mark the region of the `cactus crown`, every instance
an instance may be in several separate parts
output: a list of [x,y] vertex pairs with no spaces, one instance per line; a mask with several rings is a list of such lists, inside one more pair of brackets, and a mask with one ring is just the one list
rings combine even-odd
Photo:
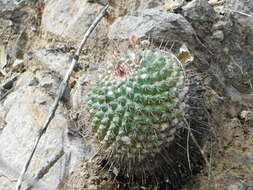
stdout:
[[143,158],[147,154],[151,155],[156,153],[165,143],[167,144],[173,140],[176,126],[180,125],[180,119],[184,113],[184,104],[183,102],[187,89],[184,76],[180,66],[178,66],[172,58],[166,56],[162,56],[159,51],[153,51],[143,50],[145,51],[130,52],[119,59],[112,61],[109,68],[93,86],[88,96],[88,108],[92,130],[99,142],[103,144],[106,150],[113,151],[115,156],[134,157],[138,155],[138,158]]

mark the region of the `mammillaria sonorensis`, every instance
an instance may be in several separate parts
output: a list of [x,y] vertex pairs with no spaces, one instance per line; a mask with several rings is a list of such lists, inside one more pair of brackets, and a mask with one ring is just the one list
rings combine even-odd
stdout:
[[[141,180],[143,184],[148,177],[152,181],[156,181],[159,176],[163,176],[162,179],[173,186],[178,182],[173,182],[175,176],[180,176],[179,174],[185,166],[180,165],[181,161],[174,158],[178,153],[171,152],[176,142],[180,143],[181,136],[177,137],[185,126],[185,114],[187,114],[186,103],[188,100],[189,89],[187,76],[179,64],[172,56],[164,55],[159,51],[142,50],[130,52],[111,62],[109,68],[106,73],[102,74],[95,84],[93,85],[88,97],[88,102],[89,122],[92,129],[92,133],[96,138],[98,143],[102,146],[101,151],[108,163],[118,169],[121,175],[128,176],[130,181],[136,181]],[[173,151],[182,151],[178,149]]]

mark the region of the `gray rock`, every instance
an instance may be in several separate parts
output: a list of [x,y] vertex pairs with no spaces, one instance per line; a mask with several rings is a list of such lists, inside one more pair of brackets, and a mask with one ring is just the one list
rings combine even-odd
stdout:
[[98,12],[101,7],[101,5],[89,3],[85,0],[79,0],[75,1],[67,0],[51,0],[46,3],[42,18],[42,27],[44,32],[48,32],[54,34],[63,38],[68,41],[77,41],[79,42],[86,30],[90,25],[94,19]]
[[87,96],[89,88],[89,83],[90,85],[91,81],[94,81],[96,75],[95,74],[97,73],[93,72],[94,73],[90,72],[92,73],[86,73],[80,76],[75,87],[71,91],[71,98],[70,100],[71,106],[73,109],[74,110],[85,110],[83,106],[86,105],[87,100]]
[[[38,80],[39,86],[41,90],[42,90],[52,97],[54,97],[55,98],[58,92],[60,85],[60,84],[62,80],[57,73],[50,71],[45,71],[37,73],[36,77]],[[64,101],[68,101],[69,99],[70,87],[69,89],[68,85],[63,95],[62,100]],[[30,82],[25,83],[29,85]]]
[[[48,111],[52,105],[53,99],[43,90],[34,86],[30,86],[26,83],[35,75],[26,71],[18,80],[16,86],[16,90],[7,97],[3,104],[1,112],[5,113],[0,116],[4,116],[3,121],[4,126],[0,125],[0,189],[8,190],[15,189],[17,179],[25,162],[30,154],[39,130],[48,114]],[[58,186],[62,181],[63,176],[68,175],[66,173],[74,170],[80,164],[82,159],[90,155],[91,148],[83,142],[81,137],[75,136],[68,140],[67,128],[70,126],[67,112],[63,106],[59,105],[54,117],[47,131],[41,139],[25,178],[24,185],[29,181],[30,181],[33,174],[38,172],[45,164],[60,148],[64,147],[65,157],[60,158],[60,159],[39,182],[35,185],[34,189],[41,190],[49,189],[52,190],[57,189]],[[66,156],[72,154],[70,158]],[[70,168],[72,170],[67,170],[66,168]],[[44,103],[40,104],[42,100]]]
[[[237,152],[237,151],[232,149],[227,151],[227,155],[228,155],[230,159],[234,161],[234,163],[238,163],[234,165],[236,165],[247,166],[249,170],[250,169],[253,169],[253,153],[245,153],[245,154]],[[236,136],[240,136],[237,134],[233,135]],[[244,140],[243,138],[242,140]]]
[[161,0],[147,0],[143,1],[140,1],[139,6],[137,8],[137,14],[142,14],[143,12],[143,10],[155,8],[157,9],[163,6],[164,6],[164,2]]
[[18,6],[15,0],[1,0],[0,3],[0,14],[1,14],[5,13],[9,11],[13,11],[17,9],[18,7]]
[[[0,155],[0,189],[14,189],[16,180],[22,168],[30,153],[39,129],[48,113],[48,108],[51,104],[48,104],[44,107],[36,103],[35,99],[42,96],[46,96],[41,90],[31,87],[27,87],[24,89],[20,89],[10,96],[6,101],[11,101],[12,103],[8,105],[8,112],[5,119],[6,123],[7,123],[0,137],[1,148]],[[50,157],[55,153],[55,150],[61,148],[62,144],[62,136],[67,125],[67,119],[59,112],[58,112],[47,132],[42,139],[36,153],[39,157],[36,155],[32,162],[28,173],[30,174],[28,178],[31,177],[31,174],[37,172],[47,160]],[[55,189],[59,183],[61,168],[61,162],[58,162],[52,169],[41,183],[38,183],[37,189]],[[48,96],[47,97],[48,102],[52,102]],[[58,108],[61,110],[64,108]]]
[[37,86],[39,83],[38,79],[35,77],[33,77],[28,84],[28,86]]
[[108,0],[86,0],[90,3],[96,3],[100,4],[104,6],[108,3]]
[[[7,56],[5,47],[0,40],[0,67],[2,68],[7,65]],[[0,21],[1,23],[1,19]]]
[[149,22],[151,23],[146,23],[146,25],[143,25],[145,22],[144,18],[140,18],[135,16],[126,16],[128,17],[119,18],[115,21],[111,27],[109,34],[109,38],[112,39],[130,39],[131,36],[134,35],[138,38],[142,38],[145,37],[147,32],[150,31],[151,28],[146,26],[147,25],[152,27],[153,23],[153,21]]
[[25,61],[22,59],[16,59],[13,64],[12,67],[13,71],[16,72],[23,72],[25,65]]
[[[192,25],[197,35],[201,37],[201,40],[204,46],[191,44],[188,44],[189,48],[197,58],[202,56],[206,60],[208,61],[210,66],[209,69],[210,74],[216,76],[218,81],[222,81],[222,87],[219,91],[227,86],[232,85],[239,93],[251,93],[251,82],[253,79],[253,68],[252,64],[253,58],[253,44],[248,42],[253,40],[252,36],[253,30],[253,20],[249,17],[238,15],[225,16],[226,18],[215,13],[214,9],[205,1],[195,0],[183,7],[182,13]],[[237,2],[242,2],[246,3],[250,1],[235,1],[231,0],[231,6]],[[213,68],[219,68],[219,76],[215,74],[217,70],[213,70]],[[199,63],[198,67],[203,71]],[[232,9],[236,9],[236,7],[232,7]],[[203,59],[199,61],[203,63]],[[217,85],[217,91],[219,87]]]
[[40,86],[41,87],[47,90],[51,89],[55,89],[59,87],[60,82],[60,78],[57,75],[52,72],[41,72],[37,74],[37,76]]
[[18,59],[22,59],[24,54],[25,46],[26,46],[27,38],[26,29],[24,28],[22,29],[21,29],[18,36],[14,46],[13,49],[13,56]]
[[183,15],[187,18],[191,20],[194,20],[200,22],[213,21],[214,15],[215,17],[215,12],[213,8],[208,4],[208,1],[196,0],[190,2],[183,7],[182,6],[183,11]]
[[208,1],[196,0],[194,0],[182,7],[182,15],[190,22],[192,26],[196,31],[199,37],[204,38],[212,35],[212,31],[211,30],[213,26],[214,20],[214,19],[216,15],[215,11],[212,6],[209,5]]
[[11,20],[7,19],[2,19],[1,17],[0,22],[0,29],[5,29],[5,28],[13,26],[13,22]]
[[[195,56],[195,65],[202,71],[208,70],[209,74],[214,77],[214,87],[218,91],[229,96],[233,99],[230,92],[234,92],[237,91],[236,95],[239,102],[243,103],[240,93],[252,93],[251,82],[253,79],[253,74],[252,72],[253,68],[252,64],[253,58],[253,44],[248,42],[253,41],[252,35],[253,31],[253,21],[250,17],[239,15],[232,15],[225,18],[216,14],[212,7],[205,1],[195,0],[183,7],[182,13],[190,23],[194,29],[197,35],[201,37],[201,43],[187,43],[188,47]],[[205,67],[201,66],[206,62],[209,66]],[[231,88],[224,91],[224,88]],[[230,90],[234,88],[234,90]]]
[[185,4],[185,0],[166,0],[165,2],[166,10],[174,11],[176,9],[180,8]]
[[113,24],[110,29],[109,34],[109,38],[112,39],[124,40],[129,39],[133,34],[139,39],[148,38],[149,36],[154,39],[158,40],[184,41],[188,41],[192,40],[194,34],[194,30],[185,18],[179,14],[169,13],[153,9],[149,9],[144,11],[142,16],[136,17],[138,16],[129,16],[118,18]]
[[252,186],[247,183],[243,181],[240,182],[235,184],[233,184],[228,187],[228,190],[253,190]]
[[249,13],[247,12],[252,12],[253,14],[253,1],[251,0],[226,0],[226,5],[233,10],[246,12]]
[[243,16],[236,15],[234,16],[230,16],[231,20],[227,22],[226,26],[224,26],[223,31],[224,35],[223,46],[224,54],[230,58],[227,60],[223,59],[222,64],[227,66],[223,68],[226,79],[230,81],[233,86],[243,93],[251,93],[252,91],[251,85],[251,81],[253,81],[253,65],[251,64],[253,61],[253,46],[251,42],[253,41],[253,21],[251,18]]
[[7,19],[9,19],[13,20],[17,18],[19,19],[21,17],[25,14],[26,14],[25,11],[20,11],[21,8],[25,6],[25,4],[23,3],[19,4],[17,0],[0,0],[0,17]]
[[65,76],[67,69],[71,62],[69,54],[65,54],[55,51],[51,51],[47,49],[39,49],[34,51],[33,56],[34,60],[38,63],[47,68],[60,74],[62,77]]

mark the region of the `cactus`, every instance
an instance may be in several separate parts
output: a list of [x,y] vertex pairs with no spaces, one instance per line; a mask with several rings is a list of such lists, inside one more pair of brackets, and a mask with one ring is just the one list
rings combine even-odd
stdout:
[[195,72],[182,70],[176,59],[170,54],[163,55],[160,50],[139,50],[130,52],[110,62],[108,67],[91,86],[88,96],[87,106],[88,116],[88,124],[93,142],[95,137],[99,150],[99,160],[106,161],[106,165],[117,169],[117,177],[131,189],[135,184],[152,186],[153,185],[159,189],[173,190],[181,186],[185,183],[194,172],[198,172],[203,162],[199,148],[189,135],[188,127],[191,128],[198,142],[202,144],[202,129],[207,128],[207,114],[204,110],[203,95],[203,89],[201,83],[201,79]]
[[154,155],[160,152],[163,146],[167,146],[173,139],[177,127],[181,125],[185,108],[184,99],[188,89],[185,83],[185,78],[181,67],[175,63],[173,59],[162,55],[157,51],[150,51],[146,50],[144,51],[130,52],[119,59],[111,62],[108,71],[100,77],[93,87],[89,95],[88,108],[90,120],[92,128],[92,132],[103,146],[105,151],[113,154],[113,158],[118,158],[118,160],[123,160],[134,159],[140,161],[144,159],[148,155]]

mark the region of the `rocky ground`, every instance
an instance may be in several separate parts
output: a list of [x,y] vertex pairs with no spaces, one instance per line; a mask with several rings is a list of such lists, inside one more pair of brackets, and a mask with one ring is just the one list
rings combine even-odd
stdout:
[[[253,50],[253,1],[249,0],[152,0],[111,0],[108,14],[93,33],[81,54],[79,61],[71,77],[69,86],[51,124],[46,133],[42,138],[25,178],[25,183],[29,182],[35,173],[63,147],[65,153],[59,160],[35,186],[34,189],[42,190],[49,189],[102,189],[106,190],[119,188],[114,179],[113,172],[100,171],[95,161],[90,159],[94,152],[93,145],[87,143],[83,137],[78,133],[78,126],[82,125],[82,119],[77,119],[84,102],[89,82],[95,79],[102,70],[107,60],[120,53],[124,53],[132,45],[130,39],[133,35],[141,42],[148,40],[156,46],[169,47],[190,69],[194,69],[203,78],[206,90],[205,100],[210,116],[210,123],[211,133],[206,139],[203,150],[208,162],[199,174],[195,175],[184,188],[195,190],[253,190],[253,114],[252,110]],[[59,85],[69,66],[73,53],[78,46],[84,33],[107,0],[101,0],[89,2],[85,0],[35,0],[0,0],[0,162],[0,189],[9,190],[14,188],[23,165],[30,154],[38,131],[46,118],[57,92]],[[147,189],[147,187],[136,187],[136,189]],[[192,55],[195,61],[190,61]]]

